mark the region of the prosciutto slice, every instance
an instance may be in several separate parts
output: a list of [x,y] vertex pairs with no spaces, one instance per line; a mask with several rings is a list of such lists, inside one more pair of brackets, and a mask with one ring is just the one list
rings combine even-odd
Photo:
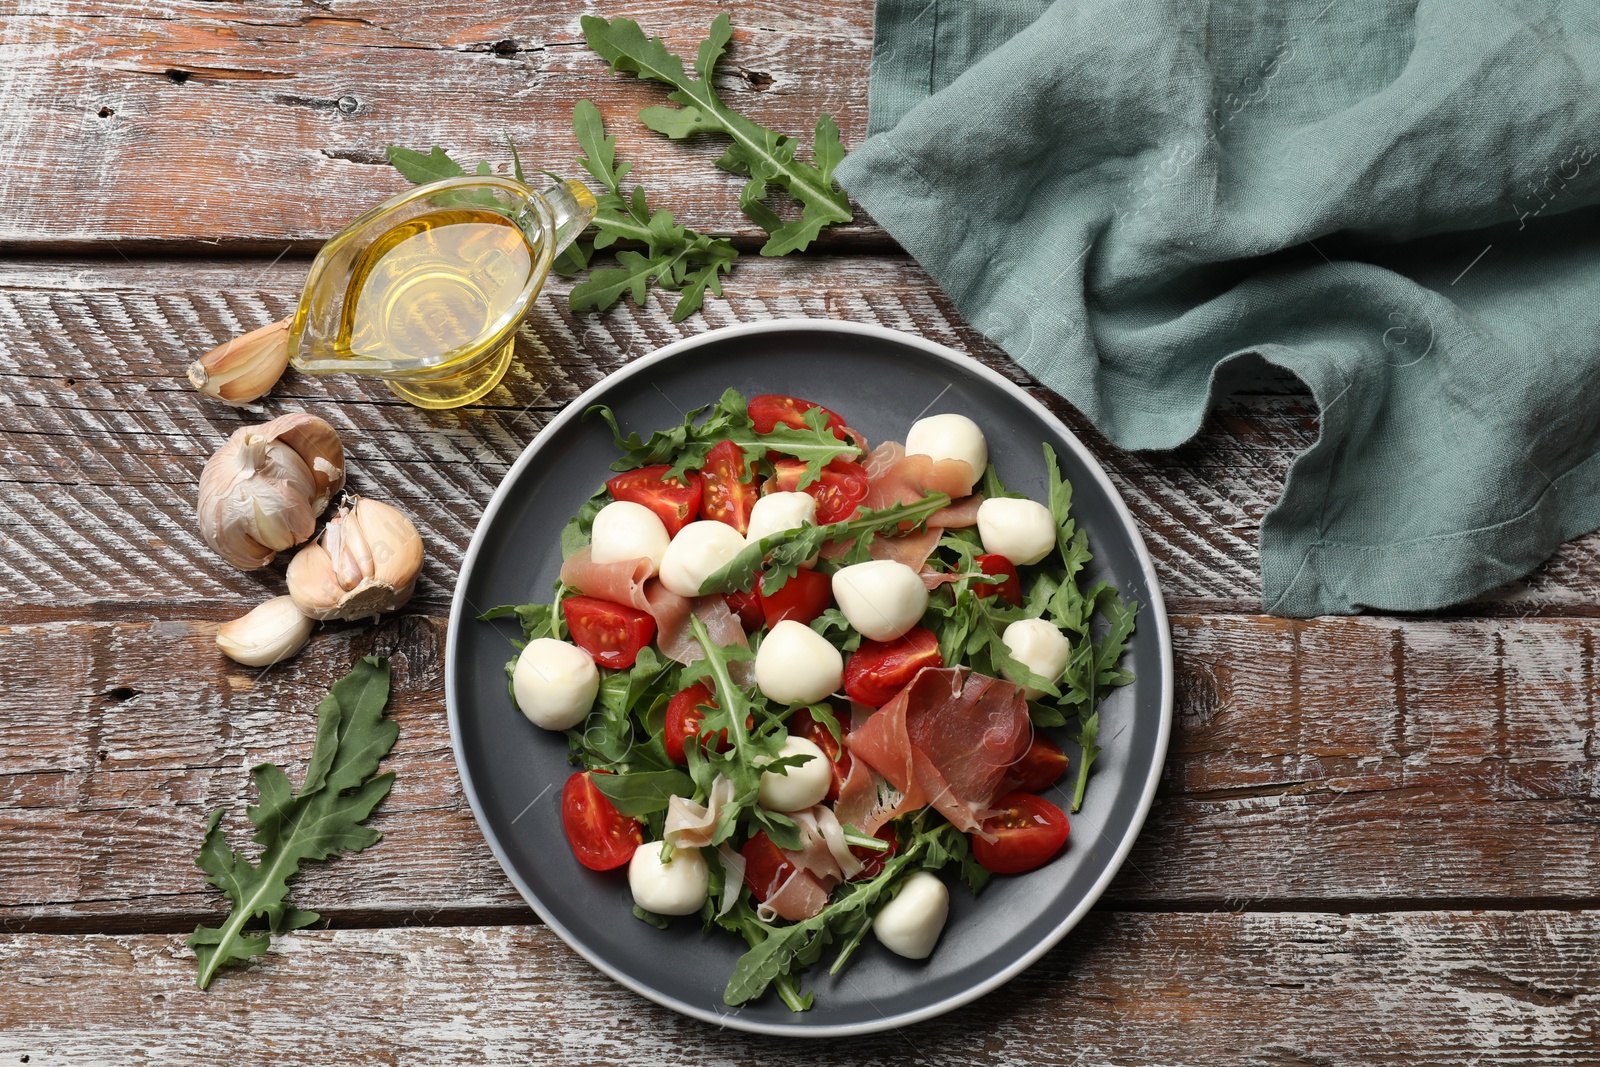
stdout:
[[[969,495],[982,472],[975,472],[970,464],[963,460],[953,459],[934,460],[924,455],[906,455],[903,445],[893,441],[882,443],[867,456],[864,462],[869,481],[864,507],[875,509],[919,501],[932,492],[943,492],[956,501]],[[976,517],[976,506],[972,510],[972,522]],[[958,525],[951,521],[943,525]]]
[[886,821],[931,804],[959,829],[984,836],[979,825],[999,791],[1008,768],[1023,756],[1032,737],[1025,697],[1016,685],[959,668],[925,668],[897,696],[844,739],[853,756],[871,767],[903,795],[896,805],[871,816],[862,829],[871,834]]
[[564,561],[560,575],[560,582],[584,595],[651,612],[644,588],[652,569],[651,561],[645,557],[608,563],[595,563],[592,559],[590,546],[586,545],[576,551]]

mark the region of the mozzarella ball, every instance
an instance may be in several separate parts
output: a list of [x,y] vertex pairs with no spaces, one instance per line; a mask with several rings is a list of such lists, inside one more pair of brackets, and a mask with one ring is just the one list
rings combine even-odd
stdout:
[[910,959],[924,959],[930,955],[947,920],[949,908],[949,893],[943,882],[929,871],[919,870],[908,877],[897,895],[881,909],[873,921],[873,931],[878,940],[892,952]]
[[753,542],[769,535],[816,524],[816,499],[804,492],[777,492],[759,498],[753,506],[746,535],[747,541]]
[[707,898],[708,872],[706,864],[698,848],[680,847],[674,849],[671,860],[665,863],[661,861],[662,842],[650,841],[636,847],[628,868],[628,881],[635,903],[645,910],[664,916],[688,915],[699,911]]
[[1044,505],[1029,499],[1007,498],[984,499],[978,510],[978,530],[986,552],[1002,555],[1016,566],[1038,563],[1055,548],[1057,543],[1057,527],[1051,513]]
[[792,619],[785,619],[774,626],[760,645],[755,660],[756,685],[767,698],[783,705],[813,704],[839,689],[843,678],[843,661],[841,653],[829,642],[809,627]]
[[782,812],[802,811],[822,802],[825,798],[832,783],[832,770],[829,759],[815,743],[807,739],[790,735],[780,748],[779,757],[812,756],[810,760],[798,766],[789,766],[778,772],[763,772],[759,781],[758,798],[760,804],[768,810]]
[[648,508],[635,502],[615,501],[604,506],[594,517],[591,536],[591,557],[594,563],[609,563],[641,558],[651,559],[650,575],[658,573],[670,540],[664,524],[658,516]]
[[666,589],[680,596],[697,597],[705,580],[732,560],[746,546],[746,540],[733,527],[719,521],[703,520],[687,524],[668,544],[660,565],[660,578]]
[[907,454],[928,456],[934,460],[955,459],[967,462],[972,467],[974,483],[983,476],[988,460],[986,437],[976,423],[966,416],[951,413],[932,416],[915,422],[908,433],[905,446]]
[[929,593],[917,571],[902,563],[891,560],[874,560],[842,568],[832,577],[832,592],[839,607],[849,623],[867,638],[876,641],[890,641],[903,635],[916,626],[927,609]]
[[552,730],[565,730],[576,725],[586,717],[597,695],[599,683],[599,671],[589,654],[571,643],[550,638],[538,638],[528,643],[518,656],[513,673],[513,687],[516,703],[526,717],[537,726]]
[[[1002,640],[1012,656],[1035,674],[1053,683],[1063,674],[1069,658],[1071,649],[1069,641],[1059,629],[1043,619],[1025,619],[1010,624],[1002,634]],[[1040,690],[1025,685],[1022,690],[1027,699],[1038,699],[1042,694]],[[1014,682],[1020,681],[1010,676],[1011,672],[1002,671]]]

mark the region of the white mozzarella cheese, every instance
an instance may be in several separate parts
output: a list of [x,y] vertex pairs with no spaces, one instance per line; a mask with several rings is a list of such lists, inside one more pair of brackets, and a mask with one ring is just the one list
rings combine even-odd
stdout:
[[891,560],[874,560],[842,568],[832,577],[832,590],[835,600],[849,623],[866,637],[876,641],[890,641],[903,635],[916,626],[927,609],[929,594],[919,574],[907,565]]
[[830,762],[818,745],[808,739],[791,735],[786,739],[779,752],[780,758],[800,756],[813,757],[801,765],[785,767],[781,772],[764,771],[759,781],[758,796],[759,803],[768,810],[782,812],[802,811],[824,801],[832,782],[832,770]]
[[978,510],[978,529],[985,551],[1003,556],[1017,566],[1037,563],[1050,553],[1057,545],[1057,527],[1049,511],[1044,505],[1032,500],[1013,498],[984,499]]
[[[1002,639],[1010,654],[1035,674],[1053,683],[1063,674],[1071,652],[1070,643],[1057,627],[1042,619],[1027,619],[1011,623],[1002,634]],[[1023,686],[1026,699],[1038,699],[1042,694],[1039,689]],[[1002,671],[1014,682],[1020,683],[1010,672]]]
[[760,497],[753,506],[746,535],[747,541],[753,542],[769,535],[816,524],[816,499],[804,492],[777,492]]
[[594,517],[591,536],[591,557],[595,563],[610,563],[646,557],[651,560],[651,576],[659,572],[663,556],[670,542],[665,526],[656,514],[643,505],[628,501],[615,501],[604,506]]
[[806,625],[793,620],[783,620],[773,627],[759,647],[755,661],[755,674],[758,687],[767,698],[783,705],[815,703],[839,689],[843,676],[843,657],[833,645]]
[[948,918],[949,893],[943,882],[929,871],[921,870],[909,876],[894,899],[882,908],[873,921],[873,931],[878,940],[891,951],[909,959],[924,959],[930,955]]
[[550,638],[538,638],[528,643],[518,656],[513,673],[513,689],[517,705],[531,722],[546,729],[563,730],[573,727],[585,718],[594,702],[599,686],[598,669],[589,654],[571,643]]
[[973,420],[963,415],[948,413],[923,418],[914,423],[908,433],[905,446],[907,454],[925,455],[935,460],[952,459],[965,461],[972,467],[974,483],[982,477],[988,461],[987,443],[983,432]]
[[669,591],[685,597],[698,596],[705,580],[732,560],[746,546],[746,539],[731,526],[713,519],[688,523],[667,545],[660,567],[660,579]]
[[671,859],[664,864],[661,860],[662,842],[650,841],[637,846],[628,868],[628,882],[636,904],[647,911],[666,916],[688,915],[699,911],[707,898],[708,872],[706,864],[698,848],[680,847],[674,849]]

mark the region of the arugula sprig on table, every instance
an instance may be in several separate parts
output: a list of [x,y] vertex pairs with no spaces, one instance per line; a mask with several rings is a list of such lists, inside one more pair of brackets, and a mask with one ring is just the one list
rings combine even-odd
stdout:
[[[647,38],[637,22],[623,18],[611,21],[595,16],[583,16],[582,24],[588,46],[619,71],[673,87],[666,98],[678,107],[653,106],[639,112],[644,125],[677,141],[701,133],[725,136],[731,141],[716,166],[749,178],[738,199],[741,210],[770,235],[760,254],[773,257],[808,247],[824,227],[853,219],[848,199],[833,181],[833,170],[845,155],[835,122],[825,113],[816,122],[812,146],[813,164],[798,159],[798,140],[757,124],[727,106],[711,83],[714,71],[732,37],[731,22],[725,13],[714,18],[707,37],[698,48],[692,78],[680,58],[668,50],[660,38]],[[785,223],[768,203],[770,187],[776,185],[803,206],[801,217]]]
[[[760,125],[729,107],[711,82],[732,38],[731,22],[724,13],[715,18],[697,52],[693,76],[658,37],[648,37],[634,20],[585,16],[582,21],[587,44],[616,70],[673,87],[667,98],[678,107],[652,106],[639,111],[639,119],[649,128],[678,141],[701,134],[729,137],[730,144],[714,165],[748,178],[737,199],[740,210],[769,235],[759,254],[774,257],[806,249],[826,227],[853,219],[848,197],[834,181],[832,173],[845,154],[835,121],[824,113],[814,125],[810,164],[799,158],[800,140]],[[583,154],[575,162],[600,185],[594,224],[556,258],[552,268],[564,277],[590,272],[568,295],[572,311],[605,310],[628,296],[641,305],[651,284],[681,293],[670,318],[677,323],[701,309],[707,289],[721,296],[721,275],[731,272],[738,253],[731,241],[701,233],[678,222],[670,211],[650,208],[643,185],[623,186],[633,164],[616,162],[617,140],[608,134],[597,106],[581,98],[573,109],[574,132]],[[419,184],[470,173],[437,145],[426,154],[392,144],[386,151],[390,162],[408,179]],[[643,247],[614,249],[617,267],[592,268],[593,257],[623,240]],[[800,204],[800,215],[786,222],[773,205],[775,190]],[[526,181],[515,145],[507,137],[517,181]],[[484,160],[471,173],[489,176],[495,168]]]
[[[284,771],[271,763],[259,765],[252,772],[260,800],[246,811],[257,832],[252,839],[263,847],[255,864],[230,847],[218,823],[225,809],[211,811],[197,862],[207,875],[207,881],[227,894],[232,910],[220,927],[198,926],[186,943],[199,960],[197,986],[205,990],[221,966],[266,953],[271,935],[302,928],[320,919],[317,913],[294,908],[288,899],[289,884],[303,863],[324,860],[342,851],[360,851],[378,842],[383,836],[363,823],[389,792],[394,778],[393,772],[375,776],[376,768],[395,743],[399,727],[383,715],[389,692],[389,670],[385,658],[368,656],[336,684],[318,706],[318,725],[310,761],[299,792],[294,792]],[[266,918],[267,931],[246,932],[245,926],[258,917]]]

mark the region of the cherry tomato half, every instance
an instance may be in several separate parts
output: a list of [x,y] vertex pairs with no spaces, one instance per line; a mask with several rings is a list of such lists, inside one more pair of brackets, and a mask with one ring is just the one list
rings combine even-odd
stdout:
[[648,508],[662,520],[669,536],[674,536],[686,525],[698,517],[703,492],[702,479],[698,473],[687,472],[683,479],[665,477],[670,468],[666,465],[653,465],[626,472],[607,481],[606,486],[615,500],[638,503]]
[[[801,489],[817,500],[816,522],[821,526],[852,517],[868,492],[868,479],[865,469],[856,462],[840,458],[832,461],[822,469],[821,478]],[[796,492],[806,468],[804,459],[782,458],[774,462],[775,475],[767,482],[767,492]]]
[[814,408],[821,408],[826,417],[826,426],[841,441],[848,439],[843,419],[832,411],[813,402],[789,396],[774,394],[765,394],[752,397],[748,402],[747,413],[757,433],[768,434],[779,424],[798,429],[805,429],[804,413]]
[[[670,702],[664,719],[663,738],[666,751],[670,759],[679,764],[687,764],[684,746],[688,740],[699,735],[704,716],[701,707],[717,708],[711,687],[704,683],[698,683],[678,692]],[[721,730],[711,745],[719,752],[726,752],[731,745],[725,730]]]
[[978,555],[975,561],[985,575],[1002,577],[1006,580],[998,585],[990,583],[973,583],[972,588],[976,596],[981,599],[998,594],[1002,599],[1014,606],[1020,606],[1023,600],[1020,578],[1015,565],[1003,555],[995,554]]
[[894,641],[884,642],[864,640],[846,664],[844,675],[844,691],[852,700],[874,707],[880,707],[887,703],[924,667],[940,667],[944,665],[939,651],[937,635],[924,628],[916,627]]
[[723,440],[711,449],[701,470],[703,486],[700,512],[702,519],[720,521],[735,528],[741,535],[747,533],[751,510],[758,495],[753,477],[747,467],[742,449],[731,440]]
[[[700,735],[705,714],[702,708],[716,709],[718,705],[711,687],[705,683],[698,683],[681,691],[671,699],[664,719],[663,742],[668,756],[676,763],[687,764],[685,746],[689,740]],[[708,746],[719,752],[727,752],[733,745],[724,728],[707,740]],[[747,731],[754,728],[753,716],[747,716],[745,722]]]
[[[838,799],[841,786],[851,772],[853,761],[851,754],[846,751],[825,725],[815,719],[808,708],[797,712],[788,723],[788,730],[791,736],[801,737],[814,742],[830,762],[832,777],[825,802],[831,804]],[[841,738],[849,733],[849,718],[838,719]]]
[[598,666],[616,669],[624,669],[633,666],[640,650],[653,639],[656,629],[655,618],[643,611],[597,598],[575,595],[563,599],[560,605],[573,641],[591,656]]
[[1056,783],[1066,771],[1069,761],[1068,755],[1058,746],[1043,734],[1035,733],[1028,749],[1019,760],[1008,769],[1002,788],[1012,791],[1039,793]]
[[786,619],[808,624],[822,614],[833,602],[831,579],[827,575],[802,568],[770,596],[760,592],[760,579],[755,586],[766,626],[771,627]]
[[749,633],[763,626],[765,622],[757,589],[753,587],[750,591],[736,591],[723,595],[730,611],[738,617],[744,629]]
[[623,816],[593,782],[591,772],[577,772],[567,780],[562,793],[562,822],[569,844],[580,863],[593,870],[610,870],[627,864],[638,846],[643,843],[642,828],[636,820]]
[[765,901],[782,886],[796,868],[762,830],[750,838],[740,850],[745,862],[744,880],[758,902]]
[[1066,814],[1050,802],[1031,794],[1018,792],[1006,795],[993,804],[999,812],[982,822],[982,830],[997,837],[992,843],[975,834],[972,838],[972,855],[982,866],[994,873],[1015,874],[1035,869],[1055,856],[1067,839],[1070,828]]

